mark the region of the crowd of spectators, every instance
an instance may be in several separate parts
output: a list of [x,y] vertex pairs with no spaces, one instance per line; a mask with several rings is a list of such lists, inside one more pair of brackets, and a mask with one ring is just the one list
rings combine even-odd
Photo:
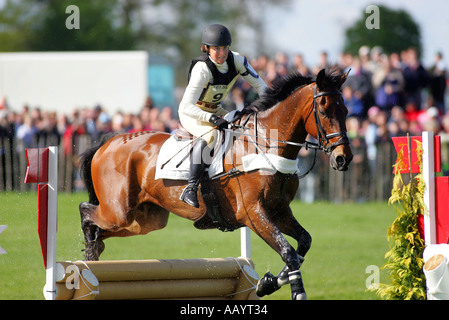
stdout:
[[[359,49],[358,55],[353,55],[349,53],[342,53],[335,64],[329,61],[327,53],[323,51],[319,57],[319,63],[315,66],[309,66],[301,54],[296,54],[290,62],[287,56],[280,52],[272,59],[265,55],[261,55],[252,61],[252,65],[269,85],[277,78],[297,70],[303,75],[315,76],[323,67],[342,73],[350,72],[342,88],[342,94],[346,105],[348,109],[347,130],[353,146],[365,150],[371,170],[373,173],[376,160],[377,147],[379,143],[391,142],[391,137],[403,136],[408,133],[412,136],[421,135],[422,131],[431,131],[441,136],[443,147],[442,158],[444,173],[449,174],[449,105],[447,108],[445,99],[447,82],[447,69],[441,52],[436,53],[434,63],[430,66],[425,67],[420,61],[418,51],[414,48],[409,48],[397,53],[387,54],[379,47],[370,48],[365,45]],[[237,87],[232,91],[232,99],[228,108],[235,108],[239,109],[250,102],[253,97],[253,91],[243,82],[239,82]],[[353,161],[358,161],[356,156]]]
[[[360,48],[358,55],[342,53],[335,64],[328,60],[326,52],[321,53],[318,66],[309,66],[302,55],[298,54],[291,58],[281,52],[272,57],[262,54],[251,61],[252,65],[269,86],[277,78],[297,70],[304,75],[314,76],[322,68],[326,66],[341,72],[350,70],[348,78],[342,89],[342,93],[349,112],[347,127],[350,138],[355,142],[366,145],[368,158],[375,159],[376,143],[388,140],[392,137],[407,134],[418,135],[424,130],[430,130],[443,136],[443,140],[449,140],[449,116],[445,108],[446,70],[441,52],[436,54],[434,64],[426,68],[421,64],[417,51],[411,47],[399,53],[385,54],[380,47],[369,48],[364,46]],[[119,112],[110,114],[104,106],[87,107],[73,110],[70,114],[60,114],[44,111],[36,107],[23,106],[21,110],[15,110],[7,104],[6,100],[0,101],[0,136],[11,136],[20,141],[22,149],[46,144],[47,136],[57,137],[56,143],[63,142],[65,151],[70,152],[73,146],[71,137],[75,134],[89,134],[94,142],[104,133],[112,131],[117,132],[131,132],[145,130],[154,130],[170,132],[177,127],[177,114],[169,107],[155,107],[149,97],[138,114]],[[229,110],[242,108],[256,98],[254,90],[240,78],[228,98],[224,102],[224,107]]]

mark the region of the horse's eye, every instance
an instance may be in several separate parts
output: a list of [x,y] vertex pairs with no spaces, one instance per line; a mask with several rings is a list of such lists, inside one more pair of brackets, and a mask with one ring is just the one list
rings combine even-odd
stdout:
[[322,97],[320,101],[321,106],[322,105],[325,105],[326,103],[326,97]]

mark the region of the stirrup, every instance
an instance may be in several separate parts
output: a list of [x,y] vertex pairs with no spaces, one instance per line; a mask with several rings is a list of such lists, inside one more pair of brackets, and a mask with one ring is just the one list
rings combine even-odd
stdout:
[[[185,187],[180,196],[179,199],[188,204],[194,207],[199,208],[199,203],[197,197],[198,188],[197,184],[192,183],[190,184],[189,184]],[[191,199],[187,197],[186,198],[187,192],[192,192],[194,193],[194,197],[193,195],[191,196],[195,198],[193,199]]]

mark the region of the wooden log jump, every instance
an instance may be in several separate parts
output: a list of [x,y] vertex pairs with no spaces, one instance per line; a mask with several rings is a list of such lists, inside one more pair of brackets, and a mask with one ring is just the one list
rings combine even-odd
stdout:
[[56,300],[81,299],[99,300],[168,299],[221,299],[244,300],[257,299],[255,288],[259,277],[253,268],[251,260],[243,258],[215,258],[211,259],[147,260],[92,261],[58,262],[56,266]]

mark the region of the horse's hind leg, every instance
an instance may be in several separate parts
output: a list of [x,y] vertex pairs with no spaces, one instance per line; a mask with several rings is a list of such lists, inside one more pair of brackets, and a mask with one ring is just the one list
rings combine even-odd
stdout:
[[81,218],[81,224],[84,235],[85,243],[85,260],[90,261],[94,261],[98,260],[100,255],[104,249],[104,244],[101,238],[101,233],[104,231],[96,225],[90,218],[91,214],[96,210],[98,206],[86,202],[82,202],[79,207]]
[[[167,224],[169,212],[165,209],[152,203],[148,202],[142,203],[136,208],[120,215],[125,210],[122,208],[116,208],[108,221],[101,217],[101,209],[99,206],[84,202],[79,205],[82,228],[85,239],[85,260],[96,261],[105,248],[103,240],[112,237],[125,237],[135,235],[141,235],[146,234],[152,231],[164,228]],[[113,212],[109,207],[109,213]]]

